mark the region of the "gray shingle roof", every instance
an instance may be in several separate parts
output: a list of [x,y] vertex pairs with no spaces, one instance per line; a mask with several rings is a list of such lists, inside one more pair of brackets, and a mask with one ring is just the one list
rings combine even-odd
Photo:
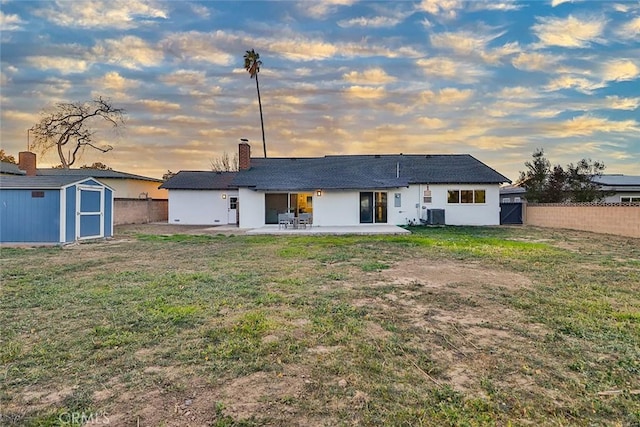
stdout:
[[501,195],[516,194],[521,194],[526,193],[526,189],[522,187],[513,185],[509,185],[502,187],[498,190]]
[[159,188],[169,189],[192,190],[222,190],[237,189],[237,186],[233,186],[232,181],[238,172],[224,172],[202,171],[181,171],[163,183]]
[[37,176],[64,176],[62,175],[81,177],[91,176],[97,178],[128,179],[140,180],[156,182],[160,183],[163,180],[112,170],[88,169],[68,169],[46,168],[37,168]]
[[12,163],[1,161],[0,162],[0,173],[3,174],[20,175],[24,175],[27,173],[24,171],[19,169],[18,165]]
[[83,177],[75,176],[16,176],[0,175],[0,189],[58,189],[64,186],[90,178],[87,176]]
[[614,186],[618,187],[621,186],[640,186],[640,176],[620,175],[616,175],[613,174],[609,175],[605,175],[593,177],[592,181],[603,185]]
[[471,184],[512,182],[510,180],[470,155],[346,155],[344,156],[329,156],[314,158],[252,158],[250,170],[239,172],[233,183],[239,187],[249,187],[265,191],[332,189],[365,189],[405,187],[413,183],[430,184]]

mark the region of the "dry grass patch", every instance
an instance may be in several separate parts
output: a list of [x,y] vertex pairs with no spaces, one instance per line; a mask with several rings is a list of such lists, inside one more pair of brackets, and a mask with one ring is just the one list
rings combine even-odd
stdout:
[[72,414],[85,414],[85,421],[118,426],[152,425],[178,426],[325,425],[632,425],[639,423],[640,355],[640,250],[637,240],[580,233],[524,228],[457,228],[415,229],[411,236],[344,236],[284,237],[221,235],[213,230],[187,229],[188,234],[170,235],[174,228],[144,226],[122,229],[118,239],[109,242],[76,245],[69,248],[3,249],[1,257],[0,321],[4,327],[0,345],[3,381],[0,388],[2,425],[63,426]]

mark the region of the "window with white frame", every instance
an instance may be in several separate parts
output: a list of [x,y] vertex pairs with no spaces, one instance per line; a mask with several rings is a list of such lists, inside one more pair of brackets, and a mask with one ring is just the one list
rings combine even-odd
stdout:
[[423,195],[423,203],[427,204],[428,203],[432,203],[432,195],[431,190],[424,190]]
[[486,204],[486,190],[482,189],[474,190],[459,190],[447,190],[447,203],[452,204],[456,204],[460,203],[465,204]]
[[447,203],[460,203],[460,191],[458,190],[448,190],[447,193]]
[[633,197],[629,196],[631,197],[620,197],[621,203],[640,203],[640,197]]

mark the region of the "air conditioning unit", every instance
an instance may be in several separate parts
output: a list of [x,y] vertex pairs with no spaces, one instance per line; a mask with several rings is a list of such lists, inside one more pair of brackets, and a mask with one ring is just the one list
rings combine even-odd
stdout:
[[426,209],[426,218],[422,221],[427,225],[445,225],[445,209]]

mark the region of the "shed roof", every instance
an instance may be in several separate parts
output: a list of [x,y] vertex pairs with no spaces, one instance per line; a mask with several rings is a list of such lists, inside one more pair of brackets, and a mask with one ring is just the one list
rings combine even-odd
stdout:
[[82,177],[74,176],[18,176],[0,175],[0,189],[59,189],[68,185],[85,181],[93,177],[87,176]]
[[19,168],[17,164],[6,162],[4,161],[0,161],[0,173],[3,174],[20,175],[24,175],[27,173]]
[[515,185],[507,185],[500,188],[499,192],[501,195],[516,194],[521,194],[526,193],[526,189],[522,187]]
[[90,176],[96,178],[127,179],[139,180],[156,182],[160,183],[163,180],[112,170],[90,169],[89,168],[77,169],[44,168],[38,168],[36,174],[39,176],[61,176],[65,175],[68,176],[83,177]]
[[482,184],[511,182],[509,179],[470,155],[401,155],[346,155],[309,158],[252,158],[250,170],[240,171],[232,183],[240,187],[249,187],[262,191],[332,189],[366,189],[406,187],[411,184]]
[[159,188],[169,189],[192,190],[222,190],[237,189],[237,186],[232,185],[232,181],[238,172],[193,171],[181,171],[163,183]]

